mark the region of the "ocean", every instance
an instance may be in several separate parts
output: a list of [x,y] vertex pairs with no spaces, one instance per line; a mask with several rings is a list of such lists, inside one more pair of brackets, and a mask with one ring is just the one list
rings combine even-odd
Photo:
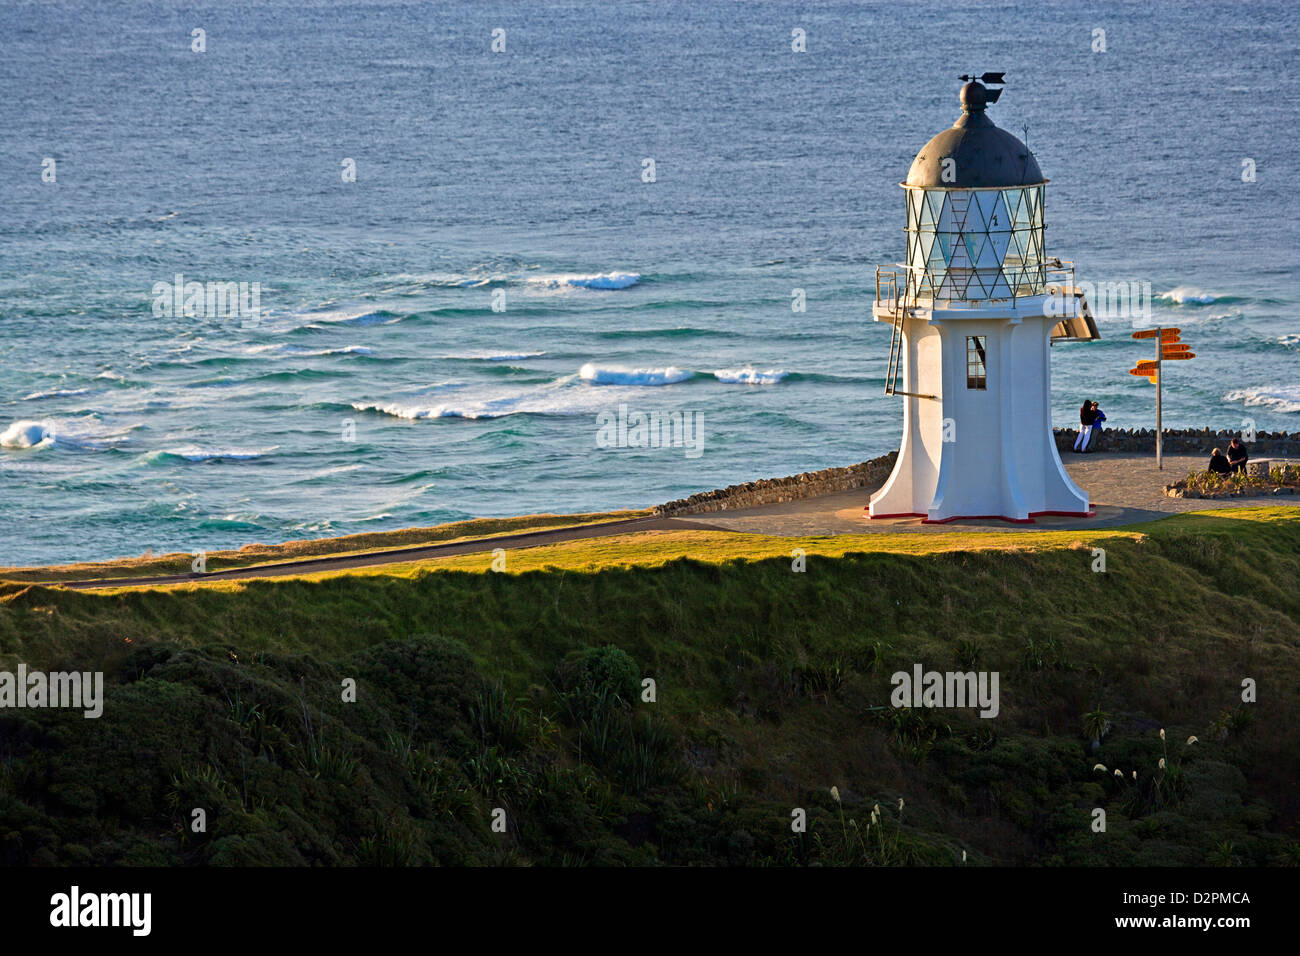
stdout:
[[[1028,142],[1047,176],[1048,254],[1075,261],[1080,281],[1150,283],[1152,324],[1177,325],[1198,357],[1166,372],[1165,426],[1295,430],[1300,422],[1300,205],[1295,144],[1300,7],[1292,3],[1082,4],[478,3],[5,3],[0,14],[0,566],[224,548],[492,516],[642,507],[726,484],[858,462],[898,447],[901,401],[882,394],[890,329],[871,321],[875,266],[903,258],[902,179],[919,147],[958,118],[958,74],[1005,70],[1008,87],[989,117]],[[1115,428],[1153,425],[1154,389],[1126,371],[1150,349],[1130,339],[1131,319],[1102,317],[1100,342],[1053,348],[1054,420],[1069,426],[1083,397],[1098,399]],[[598,420],[623,413],[676,415],[698,426],[698,450],[598,442]],[[172,308],[178,285],[240,283],[252,317]]]

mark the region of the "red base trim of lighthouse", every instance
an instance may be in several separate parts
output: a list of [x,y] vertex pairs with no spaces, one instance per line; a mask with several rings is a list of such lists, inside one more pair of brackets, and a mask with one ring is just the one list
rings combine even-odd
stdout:
[[998,520],[1010,523],[1029,524],[1036,523],[1035,518],[1045,516],[1096,517],[1096,510],[1091,510],[1084,512],[1049,511],[1033,512],[1029,513],[1029,517],[1020,519],[997,515],[957,515],[942,519],[931,519],[924,513],[895,513],[875,515],[869,513],[869,508],[867,518],[874,520],[879,519],[920,518],[922,524],[944,524],[959,520]]
[[999,520],[1014,523],[1030,524],[1036,523],[1032,517],[1020,519],[997,515],[956,515],[942,519],[936,519],[922,518],[922,524],[943,524],[958,520]]

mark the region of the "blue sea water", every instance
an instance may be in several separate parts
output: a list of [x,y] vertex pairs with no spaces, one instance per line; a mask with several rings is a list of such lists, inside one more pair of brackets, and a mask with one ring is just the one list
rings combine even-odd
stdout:
[[[1081,281],[1152,283],[1155,321],[1178,325],[1198,356],[1166,374],[1165,425],[1295,429],[1300,422],[1297,121],[1300,7],[1289,3],[1085,4],[485,3],[6,3],[0,11],[0,566],[227,547],[498,515],[643,506],[734,482],[860,461],[897,447],[901,406],[881,393],[890,331],[870,321],[875,266],[902,258],[902,179],[917,149],[957,118],[957,73],[1006,70],[1009,86],[990,117],[1029,142],[1048,178],[1048,253],[1076,261]],[[1102,342],[1053,349],[1055,420],[1069,425],[1083,395],[1099,399],[1115,427],[1153,423],[1152,386],[1125,373],[1147,350],[1130,339],[1131,321],[1102,319]],[[596,415],[619,408],[699,413],[704,450],[598,448]],[[260,322],[154,314],[154,286],[181,274],[186,281],[260,283]],[[791,51],[792,29],[806,30],[807,53]],[[495,28],[505,29],[506,52],[491,52]],[[806,312],[791,311],[794,289],[806,294]]]

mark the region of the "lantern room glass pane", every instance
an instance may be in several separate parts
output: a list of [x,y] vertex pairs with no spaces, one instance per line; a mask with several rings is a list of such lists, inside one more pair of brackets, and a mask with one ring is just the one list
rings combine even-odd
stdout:
[[923,198],[921,206],[921,228],[926,229],[934,229],[938,218],[938,213],[942,200],[941,195],[936,196],[934,191],[917,191]]

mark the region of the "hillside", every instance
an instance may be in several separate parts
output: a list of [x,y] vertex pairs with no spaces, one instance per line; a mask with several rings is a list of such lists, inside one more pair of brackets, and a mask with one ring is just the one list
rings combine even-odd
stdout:
[[[484,553],[343,574],[82,593],[18,580],[0,585],[0,646],[6,668],[103,670],[107,684],[102,718],[62,710],[0,710],[0,861],[9,864],[962,864],[1198,865],[1300,863],[1294,781],[1300,778],[1300,508],[1239,509],[1189,514],[1115,531],[779,539],[717,532],[654,532],[510,552],[505,573],[491,573]],[[890,707],[891,673],[987,669],[1001,674],[1000,714]],[[807,833],[791,833],[791,809],[807,810]],[[1107,809],[1107,833],[1090,831],[1093,808]],[[1258,702],[1241,703],[1242,679],[1258,682]],[[192,809],[206,809],[207,832],[189,831]],[[493,808],[506,810],[507,833],[491,831]],[[340,685],[355,679],[357,702],[342,703]],[[807,551],[806,571],[792,571],[792,549]],[[655,680],[657,701],[641,700],[645,677]],[[1094,573],[1095,548],[1105,548],[1106,572]]]

